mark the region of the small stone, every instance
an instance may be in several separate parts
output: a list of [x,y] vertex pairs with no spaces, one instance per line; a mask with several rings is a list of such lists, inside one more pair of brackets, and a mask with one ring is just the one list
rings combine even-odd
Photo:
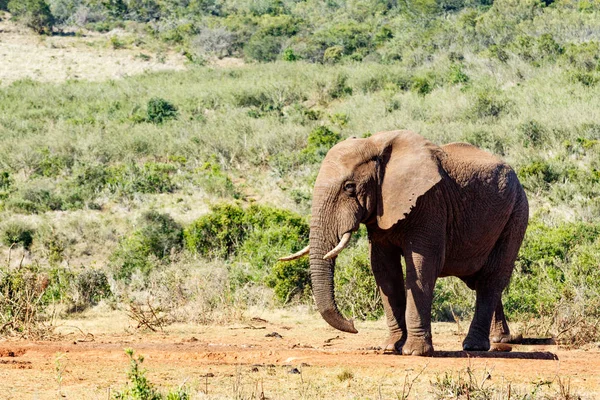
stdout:
[[292,368],[287,372],[290,374],[300,374],[300,370],[299,372],[298,368]]

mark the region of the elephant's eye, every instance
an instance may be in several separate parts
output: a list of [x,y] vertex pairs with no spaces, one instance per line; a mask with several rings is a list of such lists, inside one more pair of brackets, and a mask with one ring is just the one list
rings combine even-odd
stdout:
[[353,182],[346,182],[344,186],[344,190],[349,194],[354,195],[356,192],[356,184]]

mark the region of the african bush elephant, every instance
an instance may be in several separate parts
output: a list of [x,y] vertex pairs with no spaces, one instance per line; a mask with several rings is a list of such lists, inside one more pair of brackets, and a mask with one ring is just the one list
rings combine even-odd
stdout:
[[[463,345],[464,350],[489,350],[491,342],[506,342],[511,338],[500,298],[510,279],[528,221],[528,202],[524,191],[514,171],[500,159],[470,144],[453,143],[440,147],[410,131],[380,132],[367,139],[348,139],[335,145],[327,154],[322,164],[314,187],[309,246],[284,260],[310,254],[310,268],[314,297],[320,314],[331,326],[346,332],[357,333],[353,321],[343,318],[336,304],[333,286],[335,260],[361,222],[366,225],[369,237],[371,266],[380,291],[390,335],[385,345],[387,350],[396,350],[409,355],[432,355],[431,310],[434,285],[438,277],[457,276],[477,293],[474,317]],[[401,256],[406,262],[406,280],[403,275]]]

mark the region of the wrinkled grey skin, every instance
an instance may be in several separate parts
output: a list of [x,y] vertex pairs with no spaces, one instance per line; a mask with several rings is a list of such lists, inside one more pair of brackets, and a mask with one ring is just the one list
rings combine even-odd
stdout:
[[[511,338],[501,302],[501,294],[509,282],[528,221],[528,203],[524,191],[513,170],[498,158],[469,144],[455,143],[439,147],[410,131],[380,132],[367,139],[349,139],[335,145],[325,157],[315,184],[310,229],[310,267],[314,297],[320,314],[332,326],[343,331],[356,333],[353,323],[342,316],[335,302],[333,283],[335,259],[325,260],[323,256],[337,245],[344,233],[356,231],[362,222],[366,225],[370,242],[371,266],[381,294],[390,335],[385,348],[411,355],[432,355],[431,308],[434,285],[438,277],[457,276],[476,292],[475,314],[463,346],[464,350],[489,350],[491,342],[506,342]],[[402,273],[401,256],[406,260],[406,278]]]

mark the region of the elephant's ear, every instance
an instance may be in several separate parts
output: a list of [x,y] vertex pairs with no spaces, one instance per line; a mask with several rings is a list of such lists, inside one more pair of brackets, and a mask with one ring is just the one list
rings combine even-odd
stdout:
[[393,131],[379,133],[371,138],[380,150],[379,173],[379,191],[377,203],[377,216],[378,224],[381,229],[388,229],[398,222],[404,219],[415,205],[418,198],[427,192],[442,179],[440,161],[445,154],[441,148],[415,133],[408,131]]

